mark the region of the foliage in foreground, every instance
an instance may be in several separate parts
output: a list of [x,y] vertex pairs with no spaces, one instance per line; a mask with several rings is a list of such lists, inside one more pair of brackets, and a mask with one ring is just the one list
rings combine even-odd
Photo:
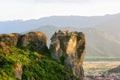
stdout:
[[6,52],[1,49],[0,50],[0,80],[15,80],[15,76],[14,69],[17,62],[21,63],[22,65],[22,80],[72,80],[72,78],[76,80],[76,79],[64,66],[49,58],[47,56],[41,55],[36,52],[32,52],[21,49],[15,47],[11,47],[11,50],[13,50],[9,53]]

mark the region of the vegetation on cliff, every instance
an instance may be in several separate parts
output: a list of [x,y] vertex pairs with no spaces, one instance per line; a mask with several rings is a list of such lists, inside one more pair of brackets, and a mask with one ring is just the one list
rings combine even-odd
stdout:
[[[51,59],[44,55],[39,54],[36,52],[31,52],[11,46],[11,48],[10,46],[11,52],[6,53],[8,52],[2,50],[1,48],[0,51],[0,80],[13,80],[18,78],[19,80],[20,78],[17,76],[22,76],[21,77],[22,80],[49,80],[47,79],[52,80],[64,80],[75,79],[75,77],[62,65]],[[16,76],[17,75],[15,71],[16,67],[17,62],[18,63],[21,64],[22,71],[21,72],[23,74]],[[20,68],[19,66],[18,68]],[[18,72],[20,73],[20,71]]]

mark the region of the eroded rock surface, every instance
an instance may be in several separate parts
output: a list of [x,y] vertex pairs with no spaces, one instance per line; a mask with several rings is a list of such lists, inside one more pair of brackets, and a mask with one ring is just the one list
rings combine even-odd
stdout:
[[6,53],[10,53],[11,51],[10,47],[3,42],[0,42],[0,48],[4,54],[4,50]]
[[16,46],[21,35],[21,34],[16,33],[13,33],[9,34],[0,34],[0,41],[5,43],[7,45],[12,46]]
[[84,76],[84,71],[82,66],[84,58],[85,52],[86,54],[86,49],[85,45],[86,45],[85,41],[85,37],[83,33],[81,32],[74,32],[62,31],[57,32],[59,33],[55,33],[51,39],[51,41],[50,50],[52,54],[52,58],[55,59],[65,65],[69,70],[73,72],[74,75],[82,80]]
[[30,48],[30,50],[40,52],[38,53],[44,54],[42,53],[47,53],[48,52],[47,43],[47,38],[45,34],[41,32],[29,32],[29,33],[22,35],[20,41],[19,39],[20,45],[26,47],[24,46],[29,46]]
[[30,32],[26,34],[10,33],[12,34],[0,34],[0,43],[3,45],[4,42],[4,45],[11,46],[16,46],[21,48],[21,47],[25,48],[29,48],[29,50],[33,51],[37,51],[37,52],[42,54],[43,53],[47,53],[48,51],[47,42],[47,38],[45,34],[41,32]]

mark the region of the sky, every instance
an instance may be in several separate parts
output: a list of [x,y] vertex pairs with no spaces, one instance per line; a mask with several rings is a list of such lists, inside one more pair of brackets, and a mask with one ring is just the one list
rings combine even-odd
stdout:
[[103,15],[112,14],[120,13],[120,0],[0,0],[0,21],[12,20],[16,20],[20,19],[25,20],[34,19],[38,19],[43,17],[56,16],[72,16],[70,15],[75,16],[73,15],[80,16],[99,16]]

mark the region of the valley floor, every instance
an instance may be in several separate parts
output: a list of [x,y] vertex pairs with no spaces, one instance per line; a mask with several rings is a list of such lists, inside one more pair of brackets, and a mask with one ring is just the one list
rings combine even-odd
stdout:
[[83,66],[84,68],[85,73],[84,76],[85,74],[85,79],[83,80],[120,80],[120,61],[104,61],[106,62],[102,61],[100,62],[84,62]]

